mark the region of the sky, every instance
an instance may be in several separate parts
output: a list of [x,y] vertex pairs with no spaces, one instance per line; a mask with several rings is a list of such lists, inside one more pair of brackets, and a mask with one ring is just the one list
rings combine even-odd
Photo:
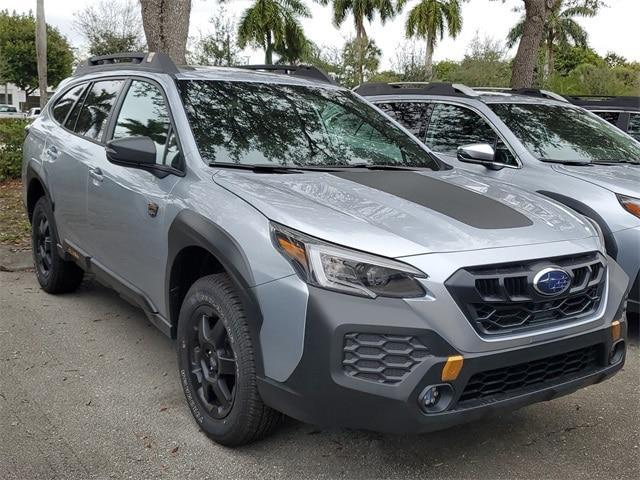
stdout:
[[[437,45],[434,56],[435,61],[446,59],[458,60],[462,58],[469,43],[477,34],[481,39],[489,38],[503,42],[509,29],[519,18],[521,14],[513,11],[514,7],[522,5],[522,0],[470,0],[463,5],[463,25],[461,33],[455,40],[447,37]],[[637,30],[640,17],[640,0],[605,0],[608,7],[601,10],[596,18],[577,19],[588,32],[590,45],[601,55],[614,51],[632,61],[640,61],[640,35]],[[333,27],[331,9],[320,5],[311,0],[306,0],[312,13],[312,18],[302,20],[306,35],[318,45],[339,47],[348,39],[354,36],[353,20],[349,17],[340,29]],[[404,26],[408,10],[419,0],[410,1],[403,14],[383,26],[378,20],[366,27],[369,35],[383,52],[381,69],[391,68],[396,57],[396,51],[405,43]],[[48,23],[55,25],[71,42],[73,46],[80,46],[84,40],[73,28],[73,13],[101,0],[45,0],[45,13]],[[192,11],[189,36],[195,37],[211,30],[208,20],[218,5],[216,0],[192,0]],[[0,8],[22,12],[35,11],[36,0],[0,0]],[[229,0],[226,7],[229,14],[239,19],[246,8],[252,4],[252,0]],[[246,56],[251,63],[263,63],[263,52],[247,49]],[[515,49],[508,53],[514,56]]]

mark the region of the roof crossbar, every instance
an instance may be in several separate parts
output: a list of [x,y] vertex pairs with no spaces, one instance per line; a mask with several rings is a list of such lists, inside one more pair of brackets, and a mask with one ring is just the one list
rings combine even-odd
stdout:
[[283,74],[295,77],[299,77],[306,78],[327,83],[335,84],[334,79],[321,69],[310,65],[279,65],[240,65],[238,68],[249,70]]
[[567,96],[567,99],[572,103],[579,106],[583,106],[605,108],[626,108],[634,110],[640,110],[640,96]]
[[352,90],[362,96],[369,96],[392,95],[400,93],[408,95],[437,95],[479,97],[479,94],[469,87],[462,84],[458,84],[439,82],[395,82],[391,83],[363,83]]
[[160,52],[129,52],[127,53],[118,53],[91,57],[83,63],[79,64],[74,73],[75,76],[104,71],[128,69],[133,70],[140,70],[148,72],[174,74],[179,72],[178,68],[168,55]]

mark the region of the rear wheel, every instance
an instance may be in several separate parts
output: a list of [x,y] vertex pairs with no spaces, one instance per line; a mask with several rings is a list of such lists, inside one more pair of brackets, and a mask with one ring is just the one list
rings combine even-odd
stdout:
[[232,282],[227,274],[214,274],[197,280],[189,290],[181,307],[178,329],[178,359],[182,385],[192,414],[204,432],[216,442],[229,446],[236,446],[252,442],[265,436],[275,428],[281,419],[281,415],[263,403],[257,390],[255,364],[255,350],[251,340],[246,314]]
[[57,247],[58,241],[53,213],[49,201],[46,197],[42,197],[36,202],[32,218],[32,249],[36,274],[39,283],[46,292],[54,294],[75,291],[81,282],[85,272],[73,262],[65,261],[60,257]]

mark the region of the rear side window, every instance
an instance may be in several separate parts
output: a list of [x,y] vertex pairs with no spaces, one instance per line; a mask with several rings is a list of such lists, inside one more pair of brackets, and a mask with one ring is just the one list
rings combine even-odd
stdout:
[[640,142],[640,113],[630,113],[628,128],[628,134]]
[[[113,135],[113,139],[131,136],[146,136],[152,139],[156,145],[156,164],[164,164],[165,150],[173,148],[168,142],[168,136],[170,128],[169,112],[162,93],[155,85],[145,82],[136,80],[131,83],[117,118]],[[171,155],[170,164],[175,155]],[[172,142],[175,144],[175,137]]]
[[417,137],[424,140],[426,132],[426,123],[427,119],[426,114],[428,104],[415,102],[400,102],[396,103],[382,103],[375,105],[401,124]]
[[108,80],[94,83],[88,92],[85,98],[77,119],[74,130],[76,133],[95,140],[100,140],[106,127],[109,116],[123,82],[122,80]]
[[86,83],[73,87],[66,92],[54,105],[52,109],[52,116],[58,123],[63,124],[67,115],[86,87]]

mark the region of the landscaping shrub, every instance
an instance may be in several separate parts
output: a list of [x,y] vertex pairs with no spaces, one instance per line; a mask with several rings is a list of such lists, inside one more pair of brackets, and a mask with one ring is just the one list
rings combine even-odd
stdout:
[[25,136],[25,127],[28,122],[24,119],[0,119],[0,181],[9,178],[20,178],[22,159],[22,148]]

